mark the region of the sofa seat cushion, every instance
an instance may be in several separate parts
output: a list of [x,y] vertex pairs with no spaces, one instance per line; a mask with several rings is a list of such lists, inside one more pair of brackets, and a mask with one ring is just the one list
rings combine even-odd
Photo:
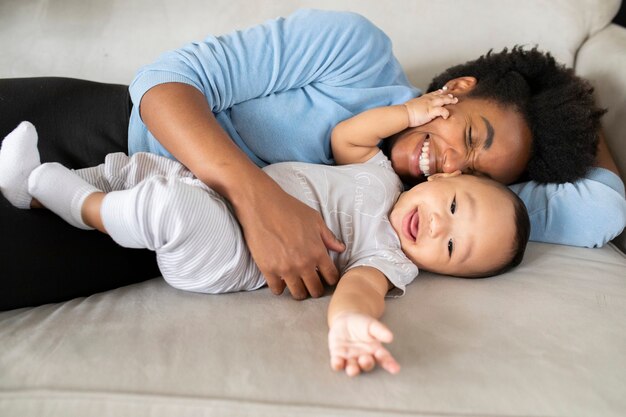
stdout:
[[325,313],[330,297],[296,302],[287,295],[273,296],[266,288],[255,292],[212,296],[177,291],[159,279],[63,303],[0,313],[0,415],[93,416],[120,415],[147,416],[176,415],[356,416],[410,414],[446,416],[451,415],[621,415],[626,408],[626,334],[623,330],[626,313],[626,257],[612,247],[589,249],[531,243],[522,266],[503,276],[479,280],[464,280],[423,273],[408,288],[404,298],[389,300],[384,320],[396,334],[390,348],[403,367],[399,375],[393,376],[380,371],[351,380],[343,374],[331,372],[327,353]]

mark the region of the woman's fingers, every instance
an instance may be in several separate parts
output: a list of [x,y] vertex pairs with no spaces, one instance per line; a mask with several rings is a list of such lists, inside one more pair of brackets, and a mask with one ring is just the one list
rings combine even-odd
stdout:
[[311,271],[306,271],[302,276],[302,281],[307,290],[311,297],[316,298],[321,297],[324,293],[324,288],[321,281],[319,276],[316,270]]
[[266,281],[271,291],[274,295],[281,295],[286,287],[286,283],[280,277],[276,276],[265,276]]
[[310,207],[284,192],[268,176],[266,185],[255,187],[253,202],[239,206],[238,215],[250,253],[274,294],[282,293],[286,284],[295,300],[305,299],[311,290],[311,295],[316,296],[322,295],[324,288],[317,270],[322,271],[327,282],[336,283],[338,274],[326,248],[329,244],[339,250],[335,242],[326,243],[324,233],[326,227],[320,214]]
[[[280,278],[284,281],[289,290],[293,299],[300,300],[306,299],[309,293],[307,287],[302,279],[299,275],[286,275]],[[321,283],[319,283],[319,278],[317,278],[319,284],[321,287]]]
[[[317,271],[321,276],[329,285],[333,285],[337,284],[339,278],[339,274],[335,265],[326,251],[325,253],[320,256],[318,260]],[[345,244],[335,237],[331,230],[322,222],[320,233],[321,238],[324,244],[327,249],[336,252],[343,252],[345,249]]]

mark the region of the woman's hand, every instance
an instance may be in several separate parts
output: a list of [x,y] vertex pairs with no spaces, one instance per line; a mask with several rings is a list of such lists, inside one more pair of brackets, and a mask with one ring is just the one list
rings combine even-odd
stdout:
[[247,244],[256,263],[263,274],[273,294],[282,294],[286,285],[294,299],[305,299],[309,293],[312,297],[321,297],[324,293],[321,277],[331,286],[338,282],[338,272],[328,253],[327,249],[340,252],[346,248],[330,231],[317,211],[284,192],[273,180],[262,173],[263,177],[257,178],[253,187],[248,187],[250,192],[245,203],[238,202],[235,207],[236,212],[243,229]]
[[382,343],[390,343],[393,339],[393,334],[384,324],[370,316],[359,313],[346,312],[338,315],[333,319],[328,336],[328,342],[331,360],[331,368],[336,371],[344,370],[348,376],[355,376],[363,371],[368,372],[375,368],[377,364],[394,375],[399,372],[400,366],[387,349],[383,348]]
[[304,299],[308,293],[315,297],[322,296],[324,291],[319,274],[329,284],[334,285],[338,280],[338,273],[326,249],[343,252],[345,246],[336,240],[317,212],[287,194],[266,174],[249,160],[247,156],[237,147],[216,120],[208,105],[205,97],[193,87],[184,84],[168,83],[154,86],[142,98],[140,110],[143,121],[160,143],[203,182],[226,198],[232,205],[243,229],[247,244],[256,263],[266,279],[269,287],[276,294],[282,294],[286,285],[295,299]]

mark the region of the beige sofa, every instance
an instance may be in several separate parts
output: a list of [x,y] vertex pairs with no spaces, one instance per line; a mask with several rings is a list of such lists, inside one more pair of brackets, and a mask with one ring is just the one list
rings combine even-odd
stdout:
[[[522,266],[503,276],[485,280],[462,280],[422,273],[409,287],[406,297],[390,301],[384,320],[397,334],[390,349],[404,367],[397,377],[378,371],[352,380],[329,369],[326,345],[325,311],[330,297],[296,303],[287,296],[275,297],[266,289],[252,293],[209,296],[176,291],[159,279],[64,303],[0,313],[0,416],[182,416],[625,416],[626,408],[626,239],[625,235],[600,250],[531,243]],[[313,0],[309,1],[185,0],[171,1],[25,0],[0,3],[0,77],[58,75],[129,84],[135,70],[164,51],[210,33],[222,33],[305,7],[344,9],[360,12],[384,29],[392,38],[397,55],[416,86],[425,87],[430,77],[448,65],[476,57],[489,49],[519,44],[538,45],[595,83],[600,103],[610,109],[603,122],[610,146],[622,172],[626,175],[626,30],[609,23],[619,7],[619,0],[459,0]]]

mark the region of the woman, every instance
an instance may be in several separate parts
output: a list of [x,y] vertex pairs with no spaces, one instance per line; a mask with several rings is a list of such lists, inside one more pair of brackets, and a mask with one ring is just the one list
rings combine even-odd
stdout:
[[[106,153],[147,151],[172,157],[183,163],[200,179],[229,200],[241,224],[249,248],[273,292],[280,295],[286,286],[296,299],[323,294],[322,277],[329,285],[337,282],[337,273],[326,250],[343,250],[315,212],[287,195],[259,167],[286,159],[332,164],[329,136],[334,124],[368,108],[401,103],[421,93],[409,83],[392,53],[389,39],[367,20],[355,14],[306,10],[243,31],[193,44],[163,55],[157,62],[140,70],[130,87],[131,105],[124,87],[61,79],[4,80],[0,83],[2,138],[22,120],[31,120],[39,130],[42,161],[57,161],[75,168],[98,164]],[[521,75],[525,62],[504,72],[488,70],[494,65],[487,60],[487,72],[438,77],[432,89],[446,86],[455,96],[468,96],[464,106],[450,106],[451,116],[446,120],[402,132],[390,141],[390,155],[396,171],[408,180],[439,172],[462,171],[488,175],[504,183],[514,182],[523,175],[567,173],[554,180],[567,181],[580,177],[594,161],[601,110],[596,109],[586,84],[555,64],[551,58],[535,52],[526,55],[549,69],[549,77],[531,65],[528,75]],[[34,211],[18,212],[2,200],[3,268],[1,309],[58,301],[148,279],[159,274],[151,254],[120,249],[97,234],[72,230],[52,216]],[[581,108],[573,114],[581,116],[554,131],[550,122],[531,121],[545,113],[527,106],[538,91],[552,91],[541,104],[557,116]],[[527,192],[531,217],[534,206],[544,206],[551,187],[529,182],[519,193]],[[557,140],[537,159],[539,132],[550,131]],[[558,200],[550,199],[548,204],[564,211],[571,206],[576,189]],[[548,225],[534,225],[535,241],[555,233]],[[563,106],[561,94],[569,91],[576,98],[574,107]],[[608,239],[615,231],[600,223],[601,239]],[[559,227],[555,236],[563,240],[565,228],[575,237],[573,226]],[[614,189],[596,179],[601,193]],[[86,278],[85,264],[98,273]],[[506,52],[492,55],[501,60],[511,55]],[[525,78],[538,80],[531,89]],[[567,157],[550,158],[568,150]],[[429,162],[419,169],[419,158]],[[565,145],[557,139],[571,138]],[[516,57],[526,56],[519,49]]]

